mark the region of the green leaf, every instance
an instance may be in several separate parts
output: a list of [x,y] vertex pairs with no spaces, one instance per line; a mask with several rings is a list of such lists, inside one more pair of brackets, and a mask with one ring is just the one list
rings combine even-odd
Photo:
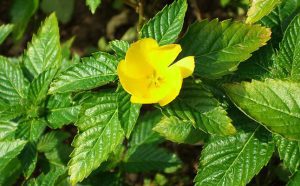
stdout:
[[57,78],[52,84],[50,90],[51,93],[57,93],[72,92],[82,90],[86,90],[98,87],[106,84],[110,82],[115,80],[117,76],[117,66],[118,62],[112,55],[105,53],[99,52],[95,53],[90,57],[83,58],[81,63],[76,64],[68,69],[57,77]]
[[299,171],[295,173],[288,183],[287,186],[298,186],[300,182],[300,171]]
[[124,137],[124,133],[121,126],[120,122],[118,118],[118,111],[117,94],[115,94],[110,92],[104,93],[97,94],[97,96],[94,100],[94,105],[86,109],[81,117],[76,124],[80,132],[76,135],[74,141],[73,139],[72,146],[76,149],[70,154],[71,159],[68,164],[71,183],[74,184],[81,181],[91,173],[95,169],[99,167],[101,163],[105,161],[108,157],[110,153],[114,151],[117,146],[121,143]]
[[57,71],[56,69],[48,69],[50,70],[45,71],[40,74],[31,82],[28,93],[28,99],[35,105],[37,105],[41,103],[46,98],[49,87]]
[[48,152],[52,150],[54,148],[61,143],[70,136],[69,133],[68,133],[61,131],[52,131],[48,133],[47,133],[41,137],[38,143],[37,144],[37,150],[40,152]]
[[290,139],[300,139],[300,124],[299,126],[300,118],[299,114],[300,112],[300,87],[299,83],[296,83],[285,81],[268,79],[264,82],[260,82],[255,80],[250,83],[246,82],[233,84],[229,84],[225,85],[225,89],[227,94],[237,107],[245,113],[250,117],[257,121],[273,132],[280,134]]
[[279,135],[274,135],[274,139],[278,150],[280,159],[283,160],[284,165],[293,173],[295,173],[298,169],[299,171],[300,161],[300,143],[297,141],[292,141],[284,138]]
[[0,99],[7,101],[10,105],[19,105],[23,104],[25,98],[26,86],[25,78],[24,77],[21,69],[19,65],[15,65],[10,63],[7,58],[1,57],[0,55]]
[[26,185],[27,186],[54,186],[59,177],[60,176],[65,173],[66,169],[65,169],[61,167],[57,167],[53,168],[46,174],[43,173],[41,174],[36,178],[31,179]]
[[142,28],[140,32],[141,37],[144,38],[154,38],[160,45],[164,45],[172,43],[174,43],[176,40],[181,31],[184,21],[185,11],[186,13],[187,8],[187,4],[186,0],[176,0],[178,1],[174,1],[171,5],[167,6],[162,10],[158,13],[157,13],[155,17],[148,21]]
[[61,63],[61,49],[60,44],[58,23],[55,14],[51,14],[44,22],[39,29],[37,35],[32,36],[32,41],[28,45],[24,58],[24,65],[34,77],[36,77],[43,72],[48,70],[52,67],[54,69],[60,67]]
[[195,128],[199,129],[205,132],[210,134],[225,135],[230,135],[235,133],[236,131],[234,127],[231,122],[231,119],[227,115],[227,113],[217,100],[213,96],[211,92],[207,89],[203,87],[202,83],[196,83],[192,80],[188,80],[184,82],[184,83],[180,94],[177,99],[168,105],[163,108],[163,112],[167,117],[176,116],[178,119],[192,122]]
[[0,28],[0,46],[3,42],[12,31],[14,27],[12,24],[7,24],[5,25],[1,25]]
[[275,54],[275,51],[272,45],[266,45],[259,50],[253,53],[253,56],[246,61],[240,64],[237,71],[234,76],[235,78],[236,76],[238,80],[247,80],[252,79],[261,80],[272,77],[273,75],[272,71],[274,62],[273,58]]
[[170,153],[167,151],[161,148],[151,145],[142,145],[135,148],[131,148],[127,153],[124,159],[124,163],[122,164],[122,168],[128,172],[136,172],[157,171],[161,171],[167,168],[179,166],[181,162],[175,154]]
[[138,117],[140,113],[141,104],[137,104],[131,103],[130,99],[131,95],[126,92],[120,87],[117,91],[118,95],[118,99],[119,119],[121,123],[121,125],[125,133],[126,138],[129,138],[132,131],[137,121]]
[[[279,34],[283,34],[288,24],[297,13],[299,8],[300,8],[300,1],[298,0],[285,0],[280,4],[268,15],[262,18],[260,21],[262,24],[270,28],[272,28],[272,37],[274,37],[274,31],[276,32],[279,32]],[[273,31],[273,28],[277,28],[274,30]]]
[[167,139],[174,142],[179,143],[184,143],[193,144],[198,142],[201,140],[205,140],[209,136],[203,132],[197,129],[195,129],[192,122],[188,120],[181,120],[176,117],[172,116],[170,117],[165,117],[152,129],[155,131],[159,133]]
[[36,147],[36,143],[44,131],[44,130],[46,126],[46,122],[43,120],[39,119],[39,120],[35,119],[31,119],[20,123],[16,131],[16,137],[19,138],[24,139],[29,141],[25,147],[24,148],[22,152],[19,156],[21,161],[24,175],[27,180],[31,175],[35,169],[37,161],[37,156],[38,156]]
[[189,56],[195,56],[196,63],[195,74],[202,77],[213,79],[219,78],[236,70],[239,63],[244,61],[251,57],[251,53],[255,51],[260,47],[266,44],[269,39],[271,34],[270,29],[257,25],[250,25],[240,22],[236,22],[229,20],[227,20],[220,22],[216,19],[212,21],[204,20],[191,25],[189,29],[183,38],[179,42],[183,49],[180,57]]
[[125,59],[126,53],[130,45],[129,44],[127,41],[119,40],[114,40],[109,43],[111,48],[116,54],[117,58],[121,60],[121,59]]
[[20,40],[26,30],[26,29],[31,17],[32,17],[37,10],[39,6],[39,0],[14,0],[14,2],[10,10],[10,14],[12,19],[12,23],[16,26],[14,26],[13,36],[15,39],[16,40]]
[[2,169],[4,169],[7,164],[21,152],[24,147],[26,143],[26,141],[17,139],[17,140],[10,141],[6,140],[4,141],[0,141],[0,173]]
[[280,42],[280,47],[278,55],[275,61],[276,68],[274,73],[280,74],[278,76],[282,78],[289,78],[295,80],[300,80],[300,15],[297,15],[290,24],[286,31],[283,39],[281,43]]
[[247,13],[247,16],[246,23],[254,23],[258,21],[262,18],[270,13],[276,6],[277,5],[282,1],[280,0],[253,0],[250,8]]
[[90,10],[91,10],[92,14],[94,14],[97,8],[101,3],[101,0],[86,0],[86,5],[89,6]]
[[17,123],[6,121],[0,121],[0,141],[7,140],[13,140],[15,137],[15,132],[17,128]]
[[0,172],[0,185],[14,185],[17,181],[16,177],[17,178],[19,177],[21,173],[21,169],[22,169],[20,161],[16,158],[14,158],[6,165],[8,166],[3,167]]
[[63,23],[66,23],[70,21],[71,20],[74,9],[74,0],[62,0],[64,1],[56,0],[42,0],[41,4],[41,8],[44,12],[48,14],[52,12],[55,12],[59,21]]
[[79,113],[80,113],[81,105],[77,105],[73,102],[70,94],[55,94],[51,96],[50,97],[47,104],[48,113],[47,116],[47,120],[49,123],[48,125],[52,128],[61,128],[63,125],[71,123],[77,121]]
[[[273,153],[274,149],[274,145],[271,134],[261,126],[257,126],[253,129],[245,131],[239,131],[235,136],[219,137],[214,137],[205,147],[201,154],[199,168],[195,181],[197,186],[214,186],[225,185],[236,186],[245,185],[267,164]],[[255,123],[248,123],[248,125],[252,125]]]
[[162,141],[162,137],[156,132],[153,130],[152,130],[157,123],[161,120],[162,116],[161,112],[153,111],[152,112],[148,112],[141,116],[138,120],[136,128],[134,129],[129,143],[131,147],[143,145],[148,144],[156,144]]

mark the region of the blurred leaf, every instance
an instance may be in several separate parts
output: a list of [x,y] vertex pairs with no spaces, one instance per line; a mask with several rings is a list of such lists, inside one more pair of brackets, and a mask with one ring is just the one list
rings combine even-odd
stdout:
[[89,6],[90,10],[91,10],[92,14],[94,14],[97,8],[101,3],[101,0],[86,0],[86,5]]
[[42,0],[41,4],[41,8],[44,12],[48,14],[54,12],[56,13],[58,20],[62,22],[63,23],[68,23],[71,19],[73,14],[74,6],[74,0]]
[[7,37],[13,30],[14,26],[11,24],[7,24],[5,25],[1,25],[0,28],[0,46],[3,42]]
[[150,144],[151,145],[141,145],[134,148],[130,148],[127,153],[124,159],[124,163],[122,164],[122,168],[128,172],[137,172],[156,171],[163,170],[170,167],[179,166],[181,162],[177,157],[175,154],[170,153],[167,151],[161,148],[159,148]]
[[47,106],[48,112],[47,116],[47,120],[49,123],[48,125],[52,128],[61,128],[63,125],[71,123],[77,121],[79,113],[80,113],[81,105],[77,105],[73,102],[70,94],[53,94],[55,95],[51,95],[48,101]]
[[203,132],[198,129],[195,129],[192,122],[188,120],[181,120],[176,117],[172,116],[170,117],[165,117],[152,129],[167,139],[173,142],[180,143],[184,143],[193,144],[199,142],[200,140],[204,140],[209,136]]
[[20,40],[26,30],[26,29],[31,17],[34,15],[37,10],[39,6],[39,0],[14,0],[13,4],[10,10],[10,14],[12,19],[12,23],[14,24],[13,36],[15,39],[16,40]]
[[300,180],[300,171],[299,171],[295,173],[290,180],[287,185],[288,186],[299,186]]
[[129,138],[132,131],[133,130],[139,116],[140,112],[141,104],[137,104],[131,103],[130,99],[131,95],[129,94],[124,90],[120,87],[119,88],[117,91],[118,95],[118,111],[119,119],[121,123],[121,125],[125,133],[126,138]]
[[10,161],[14,158],[21,152],[24,147],[26,143],[26,141],[17,139],[18,140],[8,141],[9,140],[0,141],[0,171],[5,168],[6,165],[8,165]]
[[276,6],[277,5],[282,1],[280,0],[252,0],[252,3],[250,8],[247,13],[247,16],[246,23],[254,23],[258,21],[262,18],[270,13]]
[[50,92],[53,93],[57,93],[72,92],[82,90],[86,90],[98,87],[106,84],[110,82],[115,80],[117,76],[116,70],[118,62],[112,55],[103,52],[93,53],[92,57],[87,57],[82,59],[82,63],[79,63],[74,65],[59,75],[51,85]]
[[197,22],[189,27],[189,29],[182,39],[179,42],[183,49],[181,53],[180,57],[191,56],[195,56],[196,63],[195,74],[205,78],[215,79],[231,73],[236,70],[239,63],[244,61],[251,57],[251,53],[257,50],[269,40],[271,34],[270,29],[256,25],[249,25],[244,23],[227,20],[220,22],[216,19],[212,21],[204,20],[200,22]]
[[194,82],[194,80],[186,80],[183,85],[181,92],[177,99],[168,105],[163,108],[163,113],[169,117],[174,116],[181,120],[189,121],[198,129],[210,134],[225,135],[230,135],[235,133],[236,131],[235,127],[232,125],[231,120],[227,115],[227,112],[213,96],[211,92],[208,89],[204,88],[203,84]]
[[20,161],[16,158],[14,158],[6,165],[8,166],[3,167],[1,171],[0,172],[0,185],[7,186],[11,185],[15,185],[15,182],[19,181],[15,178],[18,178],[20,176],[22,168],[21,165]]
[[87,108],[76,124],[80,132],[76,135],[72,143],[74,150],[70,155],[71,159],[68,164],[71,183],[74,184],[81,181],[91,173],[95,169],[99,167],[101,163],[105,161],[108,157],[110,153],[114,151],[117,146],[121,143],[124,137],[124,133],[122,129],[121,124],[118,117],[118,111],[117,94],[112,93],[108,92],[108,93],[103,92],[98,94],[94,101],[94,105]]
[[164,45],[169,44],[175,42],[177,38],[181,31],[183,25],[186,9],[187,11],[187,4],[186,0],[176,0],[170,5],[165,7],[165,8],[155,15],[155,17],[148,21],[142,28],[140,32],[140,36],[143,38],[154,38],[160,45]]
[[268,79],[264,82],[254,80],[250,83],[246,82],[231,84],[227,84],[225,87],[227,94],[234,103],[240,110],[244,112],[250,117],[254,119],[266,127],[273,132],[280,134],[290,139],[300,139],[300,124],[299,126],[300,118],[299,114],[300,112],[300,87],[299,83],[294,83],[286,81]]
[[[235,136],[218,137],[214,137],[204,148],[201,154],[199,168],[195,181],[197,186],[214,186],[225,185],[236,186],[245,185],[269,162],[274,150],[274,143],[271,134],[261,126],[254,126],[251,130],[243,131],[239,131]],[[253,125],[253,123],[248,123],[248,125]]]
[[275,61],[276,68],[274,73],[280,75],[277,75],[281,78],[289,78],[293,80],[300,80],[300,15],[297,15],[290,24],[286,31],[283,39],[281,43],[280,42],[280,47],[278,55]]
[[280,159],[283,160],[284,165],[293,173],[295,173],[298,169],[299,171],[300,161],[300,142],[296,141],[292,141],[284,138],[279,135],[274,135],[274,139],[278,150]]
[[15,65],[10,63],[7,58],[3,57],[0,56],[0,99],[7,101],[10,105],[22,105],[24,101],[26,98],[25,94],[27,86],[25,80],[25,78],[19,65]]
[[34,77],[36,77],[43,72],[47,71],[51,68],[56,69],[61,66],[61,62],[62,58],[61,54],[60,39],[58,24],[55,14],[51,14],[44,22],[39,29],[37,35],[32,36],[32,41],[28,45],[27,50],[24,56],[24,64],[27,69]]

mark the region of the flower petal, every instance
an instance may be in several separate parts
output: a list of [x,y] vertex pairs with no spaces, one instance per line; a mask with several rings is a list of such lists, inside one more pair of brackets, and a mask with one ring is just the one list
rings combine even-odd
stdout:
[[170,44],[168,45],[160,46],[160,47],[153,51],[152,57],[152,61],[155,63],[155,67],[160,69],[164,69],[170,66],[174,61],[182,50],[180,45],[178,44]]
[[153,98],[139,97],[132,95],[130,100],[132,103],[147,104],[157,103],[158,101],[157,99],[152,97]]
[[153,73],[153,56],[152,51],[154,51],[159,47],[157,42],[156,41],[156,40],[150,38],[146,38],[138,41],[130,45],[125,57],[125,61],[126,65],[124,67],[124,72],[126,72],[126,75],[132,77],[144,77],[152,73]]
[[166,80],[166,84],[168,84],[168,94],[162,99],[158,102],[161,106],[165,106],[166,105],[172,101],[179,95],[181,87],[182,87],[182,80],[181,73],[179,69],[180,68],[169,68],[169,73]]
[[122,86],[126,91],[132,95],[141,96],[145,96],[147,93],[148,95],[148,89],[147,85],[148,83],[146,78],[133,78],[127,75],[126,69],[125,67],[126,63],[123,59],[119,64],[117,68],[117,72]]
[[171,66],[172,67],[178,67],[180,69],[182,77],[185,78],[192,75],[195,67],[195,63],[194,56],[189,56],[187,57],[186,57],[180,60]]

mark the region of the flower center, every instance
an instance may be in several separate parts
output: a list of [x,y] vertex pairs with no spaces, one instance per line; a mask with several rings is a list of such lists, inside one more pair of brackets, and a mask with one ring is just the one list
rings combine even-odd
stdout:
[[149,84],[148,87],[149,87],[153,86],[157,88],[160,87],[161,83],[162,85],[163,80],[162,76],[160,76],[156,71],[152,71],[154,72],[146,78],[149,80]]

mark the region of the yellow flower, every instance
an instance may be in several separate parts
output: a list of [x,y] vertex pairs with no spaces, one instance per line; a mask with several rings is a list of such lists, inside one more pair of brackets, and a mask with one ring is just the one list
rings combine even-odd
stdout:
[[158,103],[163,106],[169,103],[177,97],[181,88],[183,79],[193,74],[195,64],[193,55],[186,57],[173,64],[172,64],[182,50],[180,45],[176,44],[172,44],[161,46],[159,46],[155,39],[145,38],[147,39],[142,39],[130,45],[126,55],[125,59],[120,61],[117,70],[122,87],[131,95],[131,102],[145,104]]

